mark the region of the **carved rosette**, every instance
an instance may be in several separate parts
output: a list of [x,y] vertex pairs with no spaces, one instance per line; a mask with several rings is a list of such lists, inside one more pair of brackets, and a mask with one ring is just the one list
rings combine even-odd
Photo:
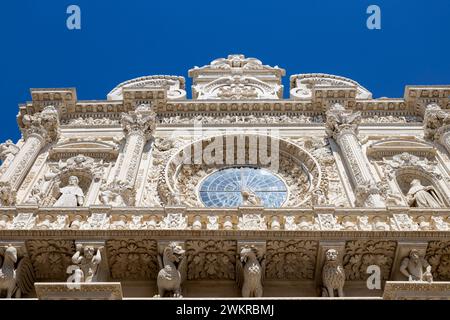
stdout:
[[236,241],[226,240],[191,240],[186,242],[186,248],[188,259],[187,263],[188,277],[189,280],[198,280],[202,279],[217,280],[235,280],[235,268],[237,249]]
[[266,249],[267,247],[266,259],[267,263],[266,270],[266,275],[268,279],[279,280],[302,280],[313,279],[318,247],[317,241],[301,240],[302,241],[290,240],[272,240],[267,242]]

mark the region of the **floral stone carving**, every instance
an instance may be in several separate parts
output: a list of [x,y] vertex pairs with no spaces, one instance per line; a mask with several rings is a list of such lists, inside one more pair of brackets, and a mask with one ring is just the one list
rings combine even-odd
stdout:
[[73,241],[63,240],[28,240],[26,244],[35,272],[36,278],[40,280],[53,280],[64,281],[66,278],[66,272],[67,268],[71,263],[71,258],[75,250]]
[[221,240],[217,241],[213,240],[191,240],[186,242],[186,249],[188,257],[187,266],[189,280],[209,279],[235,280],[235,261],[237,246],[235,241],[227,240]]
[[131,240],[109,240],[106,245],[107,247],[108,257],[111,273],[111,277],[114,279],[141,280],[145,280],[154,279],[158,271],[156,258],[157,254],[157,245],[155,241],[147,239],[139,240]]
[[366,271],[368,266],[373,265],[378,265],[381,269],[381,279],[385,280],[389,279],[391,269],[395,254],[396,246],[396,242],[392,241],[377,241],[371,240],[367,241],[359,240],[355,240],[346,242],[345,250],[345,254],[343,258],[343,263],[347,280],[366,280],[369,275]]
[[431,271],[434,279],[440,281],[450,281],[450,241],[431,241],[428,245],[425,258],[431,266]]
[[268,279],[289,280],[296,280],[313,279],[318,245],[317,241],[304,240],[300,241],[291,240],[287,241],[279,240],[267,241],[267,253],[266,257],[267,261],[266,275]]

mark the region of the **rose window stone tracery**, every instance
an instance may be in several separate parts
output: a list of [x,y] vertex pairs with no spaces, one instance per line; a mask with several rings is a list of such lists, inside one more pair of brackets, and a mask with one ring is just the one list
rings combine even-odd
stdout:
[[199,190],[199,197],[206,207],[236,207],[241,205],[252,204],[252,205],[259,204],[268,207],[280,207],[286,201],[287,195],[287,189],[285,183],[277,176],[268,170],[260,168],[248,167],[236,167],[232,168],[226,168],[215,172],[206,177],[201,184]]

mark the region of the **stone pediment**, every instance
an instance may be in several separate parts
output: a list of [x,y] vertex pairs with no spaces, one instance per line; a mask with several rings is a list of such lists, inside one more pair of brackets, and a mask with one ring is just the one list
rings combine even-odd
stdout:
[[436,148],[430,143],[422,141],[415,139],[388,139],[384,140],[378,141],[370,145],[367,149],[367,154],[375,158],[381,158],[384,156],[391,156],[405,152],[407,152],[419,156],[424,156],[428,158],[434,157],[436,153]]
[[50,159],[59,160],[57,159],[67,158],[81,154],[94,158],[101,158],[107,160],[116,158],[118,154],[118,150],[116,144],[100,141],[72,141],[68,142],[64,142],[55,146],[50,150],[49,155]]

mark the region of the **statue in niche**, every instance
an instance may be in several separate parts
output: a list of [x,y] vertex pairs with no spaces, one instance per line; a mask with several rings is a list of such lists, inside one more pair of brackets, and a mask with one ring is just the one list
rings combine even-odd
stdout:
[[53,206],[56,207],[73,207],[82,206],[84,202],[84,194],[82,190],[79,186],[79,181],[78,177],[74,176],[70,176],[69,179],[68,185],[62,188],[59,188],[59,182],[55,183],[54,194],[60,194],[58,199]]
[[243,200],[242,205],[245,206],[260,206],[262,205],[262,201],[254,192],[249,189],[245,189],[241,191],[241,193]]
[[438,208],[443,207],[443,202],[438,193],[433,186],[423,186],[419,179],[413,179],[410,184],[411,186],[408,192],[406,197],[409,205],[413,207],[432,208]]
[[412,249],[409,254],[409,256],[404,258],[401,263],[400,272],[408,278],[408,281],[422,281],[433,282],[433,277],[431,271],[431,267],[424,257],[420,257],[419,253],[417,249]]

